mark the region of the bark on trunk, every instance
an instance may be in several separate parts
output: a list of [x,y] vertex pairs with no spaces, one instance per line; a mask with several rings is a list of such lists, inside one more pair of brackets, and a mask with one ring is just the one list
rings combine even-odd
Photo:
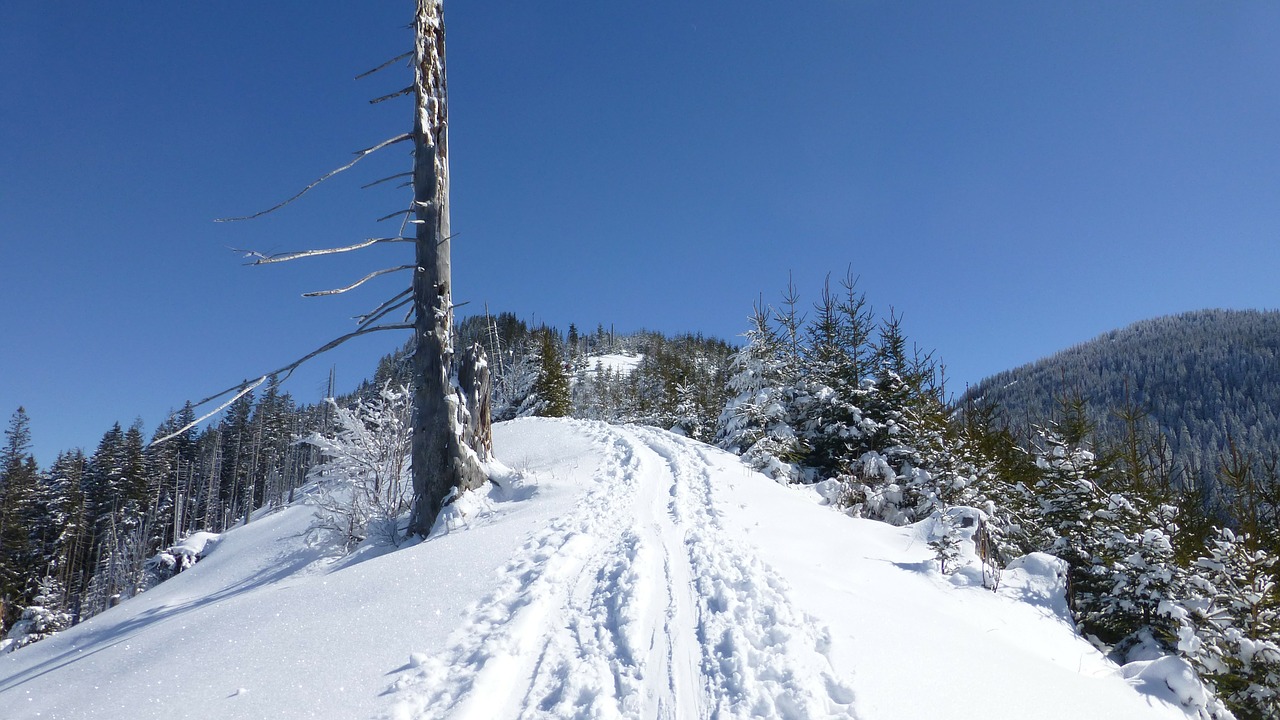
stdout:
[[466,435],[466,442],[482,462],[492,459],[491,407],[491,385],[490,374],[486,356],[481,345],[477,343],[468,348],[464,355],[459,371],[458,384],[465,400],[468,420],[468,431]]

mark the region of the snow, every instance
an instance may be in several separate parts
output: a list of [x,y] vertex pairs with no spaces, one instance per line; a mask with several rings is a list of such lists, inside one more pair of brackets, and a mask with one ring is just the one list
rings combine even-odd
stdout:
[[635,354],[604,354],[589,356],[588,361],[588,369],[592,374],[608,370],[616,376],[623,376],[628,375],[637,368],[643,359],[643,355]]
[[498,458],[519,473],[460,499],[432,538],[396,549],[366,543],[349,556],[307,541],[312,508],[299,504],[224,533],[188,571],[70,630],[0,658],[0,719],[71,718],[395,718],[851,718],[889,720],[988,718],[1183,720],[1201,690],[1185,666],[1166,658],[1117,668],[1076,635],[1063,601],[1060,560],[1034,554],[1005,570],[997,593],[982,587],[969,544],[956,573],[940,574],[924,526],[896,527],[841,515],[812,488],[787,487],[746,469],[736,457],[659,429],[525,418],[494,427]]
[[182,571],[191,566],[203,556],[207,549],[212,547],[221,538],[220,534],[202,531],[194,533],[172,546],[160,552],[148,561],[153,565],[162,565],[170,570]]

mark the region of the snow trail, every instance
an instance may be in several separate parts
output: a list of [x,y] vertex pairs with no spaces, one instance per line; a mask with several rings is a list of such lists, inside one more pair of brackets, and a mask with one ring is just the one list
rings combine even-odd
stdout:
[[835,675],[824,653],[830,634],[792,606],[784,583],[747,547],[730,540],[717,518],[706,460],[679,437],[651,429],[576,422],[576,428],[601,447],[602,460],[579,504],[525,541],[502,570],[498,588],[471,607],[443,655],[418,659],[392,683],[394,720],[441,718],[854,718],[850,685]]

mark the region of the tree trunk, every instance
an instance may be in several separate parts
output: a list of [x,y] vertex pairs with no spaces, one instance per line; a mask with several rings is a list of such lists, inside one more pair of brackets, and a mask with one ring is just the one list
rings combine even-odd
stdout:
[[445,42],[442,0],[418,0],[415,49],[414,204],[417,266],[413,278],[416,344],[412,360],[414,380],[414,421],[411,453],[414,497],[409,533],[425,536],[429,533],[452,488],[475,488],[486,479],[477,457],[461,440],[466,436],[459,399],[450,383],[453,360],[452,333],[452,298],[450,256],[447,92],[445,68]]
[[490,374],[486,356],[481,345],[477,342],[466,350],[459,370],[458,381],[459,389],[465,400],[468,423],[466,442],[481,462],[492,459],[491,407],[492,403]]

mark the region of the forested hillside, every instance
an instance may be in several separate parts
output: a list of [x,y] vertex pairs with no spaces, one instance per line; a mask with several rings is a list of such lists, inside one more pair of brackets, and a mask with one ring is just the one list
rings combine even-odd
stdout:
[[994,375],[968,391],[961,402],[992,403],[1014,427],[1054,417],[1063,399],[1078,396],[1085,401],[1088,416],[1103,437],[1116,438],[1125,433],[1124,408],[1143,410],[1166,437],[1174,482],[1212,488],[1233,444],[1252,459],[1256,472],[1267,473],[1280,454],[1280,311],[1206,310],[1148,320],[1111,332],[1028,365]]

